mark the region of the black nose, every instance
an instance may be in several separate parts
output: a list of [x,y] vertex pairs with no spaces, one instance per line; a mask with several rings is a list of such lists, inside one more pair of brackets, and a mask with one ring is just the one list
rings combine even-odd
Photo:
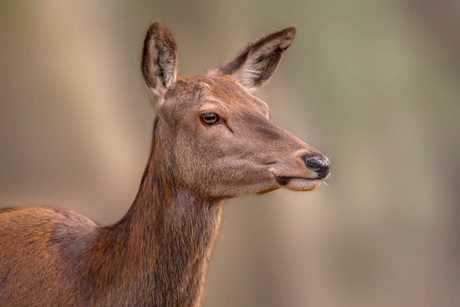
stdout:
[[317,174],[317,178],[315,179],[322,179],[326,177],[329,173],[329,169],[330,163],[328,158],[324,156],[318,157],[320,156],[313,156],[307,155],[302,157],[302,160],[306,166],[309,170],[316,173]]

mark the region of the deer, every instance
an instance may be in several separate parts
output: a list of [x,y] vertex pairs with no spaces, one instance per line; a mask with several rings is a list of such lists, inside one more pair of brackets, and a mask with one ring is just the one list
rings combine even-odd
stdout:
[[289,26],[263,36],[250,44],[240,53],[204,76],[178,76],[178,51],[174,38],[160,21],[155,21],[149,27],[142,45],[140,69],[146,85],[150,102],[156,114],[153,124],[153,134],[149,158],[136,196],[125,216],[113,225],[99,226],[90,219],[71,210],[43,207],[3,209],[0,214],[0,306],[200,306],[204,293],[205,276],[212,249],[218,233],[224,200],[246,195],[262,195],[281,188],[297,191],[309,191],[317,188],[328,178],[330,162],[327,157],[269,119],[269,108],[265,102],[253,95],[254,91],[266,83],[274,73],[284,53],[291,45],[297,33],[296,26]]

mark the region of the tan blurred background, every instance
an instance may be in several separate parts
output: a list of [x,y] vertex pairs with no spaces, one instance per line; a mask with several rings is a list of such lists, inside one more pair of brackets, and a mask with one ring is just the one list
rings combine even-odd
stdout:
[[286,25],[297,25],[298,36],[271,82],[256,94],[270,105],[272,119],[330,157],[333,173],[326,187],[310,193],[296,193],[282,190],[260,197],[248,197],[230,201],[225,205],[224,220],[208,273],[204,306],[458,306],[460,295],[460,3],[456,0],[432,1],[335,0],[231,1],[21,1],[0,1],[0,207],[44,205],[74,209],[105,225],[121,218],[134,198],[148,157],[154,113],[148,102],[138,63],[143,34],[152,20],[159,19],[170,29],[179,45],[180,75],[198,75],[216,67],[258,36]]

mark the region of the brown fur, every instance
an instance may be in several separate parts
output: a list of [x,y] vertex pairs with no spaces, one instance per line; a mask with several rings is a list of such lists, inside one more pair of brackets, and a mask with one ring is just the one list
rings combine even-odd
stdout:
[[[301,157],[313,156],[329,163],[323,155],[268,119],[268,106],[248,92],[266,82],[274,72],[283,52],[290,46],[295,35],[295,27],[289,27],[265,36],[249,46],[241,55],[223,65],[219,70],[205,77],[177,77],[177,48],[174,39],[160,22],[155,22],[150,27],[145,38],[141,63],[141,70],[151,95],[151,102],[159,116],[155,119],[151,153],[137,196],[126,215],[117,224],[101,227],[75,212],[48,208],[11,209],[0,211],[0,306],[199,306],[202,297],[206,268],[220,223],[222,200],[246,194],[262,194],[283,187],[295,190],[308,190],[318,187],[322,180],[302,162]],[[199,115],[210,112],[217,114],[220,119],[215,125],[203,125]],[[245,73],[244,68],[248,65],[261,70],[258,74]]]

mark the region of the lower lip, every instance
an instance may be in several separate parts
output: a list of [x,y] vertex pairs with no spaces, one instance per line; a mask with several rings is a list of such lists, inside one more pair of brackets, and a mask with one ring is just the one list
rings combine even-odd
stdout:
[[313,179],[309,179],[303,178],[293,177],[283,186],[284,188],[295,191],[309,191],[313,190],[317,188],[321,185],[322,181],[323,180]]

